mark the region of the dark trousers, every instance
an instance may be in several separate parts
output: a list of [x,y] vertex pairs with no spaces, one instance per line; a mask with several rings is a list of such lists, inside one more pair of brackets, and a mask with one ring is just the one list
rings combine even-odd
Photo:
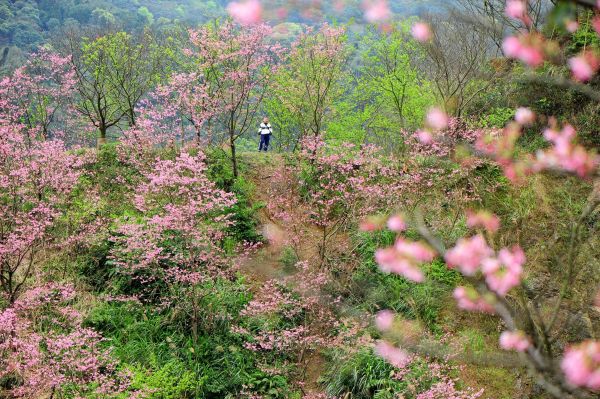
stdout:
[[260,137],[259,151],[263,151],[264,149],[265,153],[268,149],[269,144],[271,136],[271,134],[261,134]]

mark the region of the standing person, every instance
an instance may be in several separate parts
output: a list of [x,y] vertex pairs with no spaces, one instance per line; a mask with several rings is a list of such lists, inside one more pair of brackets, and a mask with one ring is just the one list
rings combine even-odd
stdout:
[[272,128],[267,117],[264,117],[262,122],[258,130],[260,137],[259,152],[263,150],[267,152],[270,140],[272,133]]

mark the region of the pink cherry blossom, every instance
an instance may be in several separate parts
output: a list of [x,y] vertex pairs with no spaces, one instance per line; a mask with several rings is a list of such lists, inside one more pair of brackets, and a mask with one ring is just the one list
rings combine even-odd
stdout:
[[485,276],[488,285],[490,289],[502,296],[506,295],[508,291],[520,283],[523,271],[522,267],[526,260],[524,253],[520,247],[516,246],[511,250],[504,248],[500,250],[497,258],[487,258],[482,261],[482,270]]
[[401,232],[405,230],[406,228],[406,224],[403,218],[399,215],[395,215],[391,217],[390,217],[387,222],[387,227],[392,231],[397,232]]
[[403,368],[407,366],[412,360],[412,356],[403,350],[392,345],[385,341],[379,341],[375,347],[375,353],[387,361],[394,366],[398,368]]
[[391,11],[388,4],[388,0],[363,0],[362,5],[364,10],[364,14],[365,20],[371,23],[380,22],[389,19],[391,15]]
[[517,19],[521,19],[525,15],[527,11],[525,1],[527,0],[507,0],[505,10],[506,15],[512,18]]
[[501,348],[505,350],[514,350],[519,352],[523,352],[528,349],[531,344],[530,339],[521,331],[504,331],[500,336],[499,340]]
[[384,310],[379,312],[378,312],[375,319],[375,324],[377,328],[381,331],[385,331],[390,329],[392,326],[394,321],[395,315],[392,311],[388,310]]
[[600,16],[598,15],[597,15],[593,17],[591,21],[591,24],[596,33],[600,35]]
[[416,132],[416,136],[420,143],[424,145],[428,145],[432,143],[433,142],[433,138],[431,134],[425,130],[419,130]]
[[561,367],[569,383],[575,386],[584,387],[596,391],[600,390],[600,342],[589,340],[570,347],[566,349],[563,359],[561,363]]
[[502,48],[506,56],[510,58],[517,58],[520,54],[522,49],[522,45],[518,37],[510,36],[505,38],[502,44]]
[[527,9],[527,4],[528,0],[507,0],[505,10],[505,14],[509,17],[515,19],[521,20],[524,24],[529,26],[532,22],[528,14]]
[[399,237],[394,246],[386,249],[378,249],[375,253],[375,259],[383,271],[399,274],[410,280],[417,282],[422,282],[425,278],[425,276],[419,267],[423,263],[432,261],[435,254],[431,249],[422,243],[406,241]]
[[546,129],[543,136],[554,145],[551,148],[537,153],[536,160],[534,167],[536,171],[551,168],[558,168],[578,175],[583,178],[595,170],[600,161],[598,155],[591,151],[589,152],[583,147],[573,143],[576,133],[575,129],[570,125],[565,125],[561,131],[558,131],[553,128]]
[[445,259],[450,267],[457,267],[464,275],[474,275],[479,268],[483,260],[493,255],[493,251],[487,244],[482,235],[477,235],[470,238],[462,238],[457,242],[456,246],[446,252]]
[[503,40],[502,48],[505,54],[509,58],[513,58],[521,60],[526,64],[532,67],[536,67],[540,65],[544,62],[544,54],[542,44],[536,36],[529,36],[521,37],[509,36]]
[[414,263],[402,256],[392,247],[390,248],[382,249],[378,249],[375,254],[375,258],[382,271],[395,273],[401,275],[409,280],[417,282],[422,282],[424,279],[424,274]]
[[433,251],[422,243],[414,242],[409,242],[399,238],[394,246],[389,248],[377,250],[375,254],[376,260],[383,272],[392,272],[401,275],[410,280],[417,282],[422,282],[425,276],[419,267],[423,263],[432,261],[435,255]]
[[228,4],[227,10],[231,17],[237,22],[242,25],[252,25],[260,23],[262,18],[262,6],[260,0],[243,0],[238,2],[234,1]]
[[467,215],[467,226],[471,228],[477,227],[481,227],[485,228],[488,232],[493,233],[497,231],[500,226],[500,222],[499,218],[495,215],[489,212],[483,210],[476,212],[468,210]]
[[490,302],[485,299],[478,294],[476,290],[470,287],[460,286],[454,289],[453,296],[457,302],[458,307],[465,310],[470,311],[486,313],[494,313],[494,309]]
[[566,28],[568,32],[573,33],[577,31],[579,27],[579,23],[575,20],[570,20],[565,23],[565,28]]
[[440,130],[444,129],[448,126],[449,120],[448,116],[444,111],[439,108],[433,108],[428,111],[426,118],[426,123],[429,128],[436,130]]
[[530,125],[535,121],[535,114],[531,109],[524,107],[518,107],[515,113],[515,121],[521,125],[523,126]]
[[600,66],[600,60],[596,56],[589,52],[577,56],[569,59],[568,64],[572,72],[574,78],[579,81],[585,82],[591,79],[595,74],[598,70]]
[[414,39],[420,42],[426,42],[432,39],[432,32],[430,27],[427,23],[423,22],[416,22],[411,28],[411,33]]

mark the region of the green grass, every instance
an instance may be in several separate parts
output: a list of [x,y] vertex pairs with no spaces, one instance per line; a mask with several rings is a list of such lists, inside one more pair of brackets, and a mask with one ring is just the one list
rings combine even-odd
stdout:
[[367,311],[373,313],[381,309],[392,309],[406,318],[419,320],[433,332],[440,331],[439,319],[441,311],[449,301],[453,288],[460,282],[461,278],[457,272],[449,269],[440,259],[424,266],[426,277],[425,283],[414,283],[394,274],[386,274],[380,271],[374,260],[374,253],[377,248],[384,247],[392,244],[395,236],[390,232],[379,232],[374,234],[360,233],[356,236],[357,246],[357,252],[361,259],[361,263],[352,276],[354,300],[354,304]]

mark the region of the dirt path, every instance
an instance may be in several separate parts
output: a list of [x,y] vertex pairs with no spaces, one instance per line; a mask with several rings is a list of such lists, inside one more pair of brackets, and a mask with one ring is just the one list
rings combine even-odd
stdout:
[[[292,233],[285,221],[279,220],[270,212],[268,207],[264,206],[258,212],[257,217],[260,223],[259,228],[262,234],[267,240],[267,244],[256,253],[245,261],[241,269],[252,287],[256,289],[270,279],[281,279],[292,276],[285,271],[281,261],[286,245],[287,239]],[[271,199],[269,195],[274,173],[284,167],[284,159],[278,154],[261,154],[253,153],[246,156],[243,160],[248,169],[244,176],[255,185],[253,202],[267,204]],[[319,350],[304,356],[301,382],[307,395],[322,392],[317,381],[325,369],[325,361]],[[298,260],[317,261],[319,254],[317,242],[320,232],[318,228],[308,222],[301,225],[305,234],[300,235],[300,240],[297,245]],[[298,209],[286,209],[287,212],[297,218],[305,217]]]

